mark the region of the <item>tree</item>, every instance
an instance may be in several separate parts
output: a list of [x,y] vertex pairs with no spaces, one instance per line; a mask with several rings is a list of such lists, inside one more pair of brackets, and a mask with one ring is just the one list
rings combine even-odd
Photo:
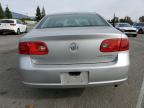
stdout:
[[140,22],[144,22],[144,16],[141,16],[139,19]]
[[119,20],[120,23],[125,23],[125,19],[122,18],[120,19]]
[[2,8],[1,3],[0,4],[0,19],[4,18],[4,12]]
[[126,23],[133,24],[133,22],[131,18],[132,17],[127,16],[124,18],[122,18],[118,21],[122,23]]
[[41,19],[42,18],[46,15],[44,7],[43,7],[41,15]]
[[110,23],[114,26],[116,25],[114,24],[119,22],[119,17],[115,17],[117,16],[114,14],[113,19],[109,20]]
[[8,9],[8,5],[5,10],[5,17],[9,19],[11,19],[12,18],[12,14],[9,8]]
[[39,7],[39,5],[36,10],[36,20],[37,22],[41,20],[42,16],[41,18],[41,11]]
[[114,16],[112,20],[111,21],[113,26],[115,26],[115,17],[116,17],[114,12]]
[[117,24],[119,22],[119,18],[118,17],[114,17],[111,21],[113,24],[114,26],[116,22]]
[[133,24],[133,22],[131,18],[132,17],[126,16],[125,19],[126,22],[130,24]]

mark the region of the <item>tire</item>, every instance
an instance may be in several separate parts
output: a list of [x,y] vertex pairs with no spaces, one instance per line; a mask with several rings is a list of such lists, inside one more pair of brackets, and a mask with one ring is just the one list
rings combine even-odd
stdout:
[[137,34],[134,34],[133,37],[137,37]]
[[141,28],[138,32],[139,34],[143,34],[144,32]]
[[3,35],[3,32],[0,32],[0,35]]
[[18,27],[17,32],[16,34],[19,35],[21,34],[20,29]]
[[26,27],[25,33],[29,32],[28,31],[28,29]]

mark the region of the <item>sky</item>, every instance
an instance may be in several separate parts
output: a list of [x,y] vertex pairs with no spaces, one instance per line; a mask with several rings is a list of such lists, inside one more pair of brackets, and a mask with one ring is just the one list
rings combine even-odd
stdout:
[[144,16],[144,0],[0,0],[2,7],[5,8],[8,4],[8,6],[11,10],[11,11],[28,15],[29,16],[35,16],[36,9],[39,4],[40,8],[44,7],[46,11],[47,14],[57,13],[66,12],[94,12],[98,13],[104,17],[104,18],[109,19],[113,18],[114,13],[119,17],[129,16],[133,18],[132,19],[136,21],[140,16]]

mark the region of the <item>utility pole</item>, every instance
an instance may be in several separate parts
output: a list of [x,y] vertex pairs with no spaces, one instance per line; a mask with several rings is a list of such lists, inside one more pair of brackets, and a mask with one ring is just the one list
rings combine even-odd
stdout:
[[114,12],[113,21],[112,23],[113,25],[115,28],[115,19],[116,17]]

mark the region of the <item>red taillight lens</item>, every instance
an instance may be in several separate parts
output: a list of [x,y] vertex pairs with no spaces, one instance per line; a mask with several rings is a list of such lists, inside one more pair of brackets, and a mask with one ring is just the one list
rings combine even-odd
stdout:
[[16,26],[16,24],[9,24],[12,26]]
[[35,42],[29,41],[31,42],[20,42],[19,45],[19,54],[35,55],[43,55],[48,54],[48,49],[46,44],[42,42]]
[[130,50],[129,49],[129,40],[125,38],[123,39],[121,39],[120,51]]
[[127,38],[121,38],[123,39],[119,38],[114,38],[116,39],[109,39],[105,40],[101,43],[100,50],[102,52],[111,52],[124,51],[129,49],[129,42]]

